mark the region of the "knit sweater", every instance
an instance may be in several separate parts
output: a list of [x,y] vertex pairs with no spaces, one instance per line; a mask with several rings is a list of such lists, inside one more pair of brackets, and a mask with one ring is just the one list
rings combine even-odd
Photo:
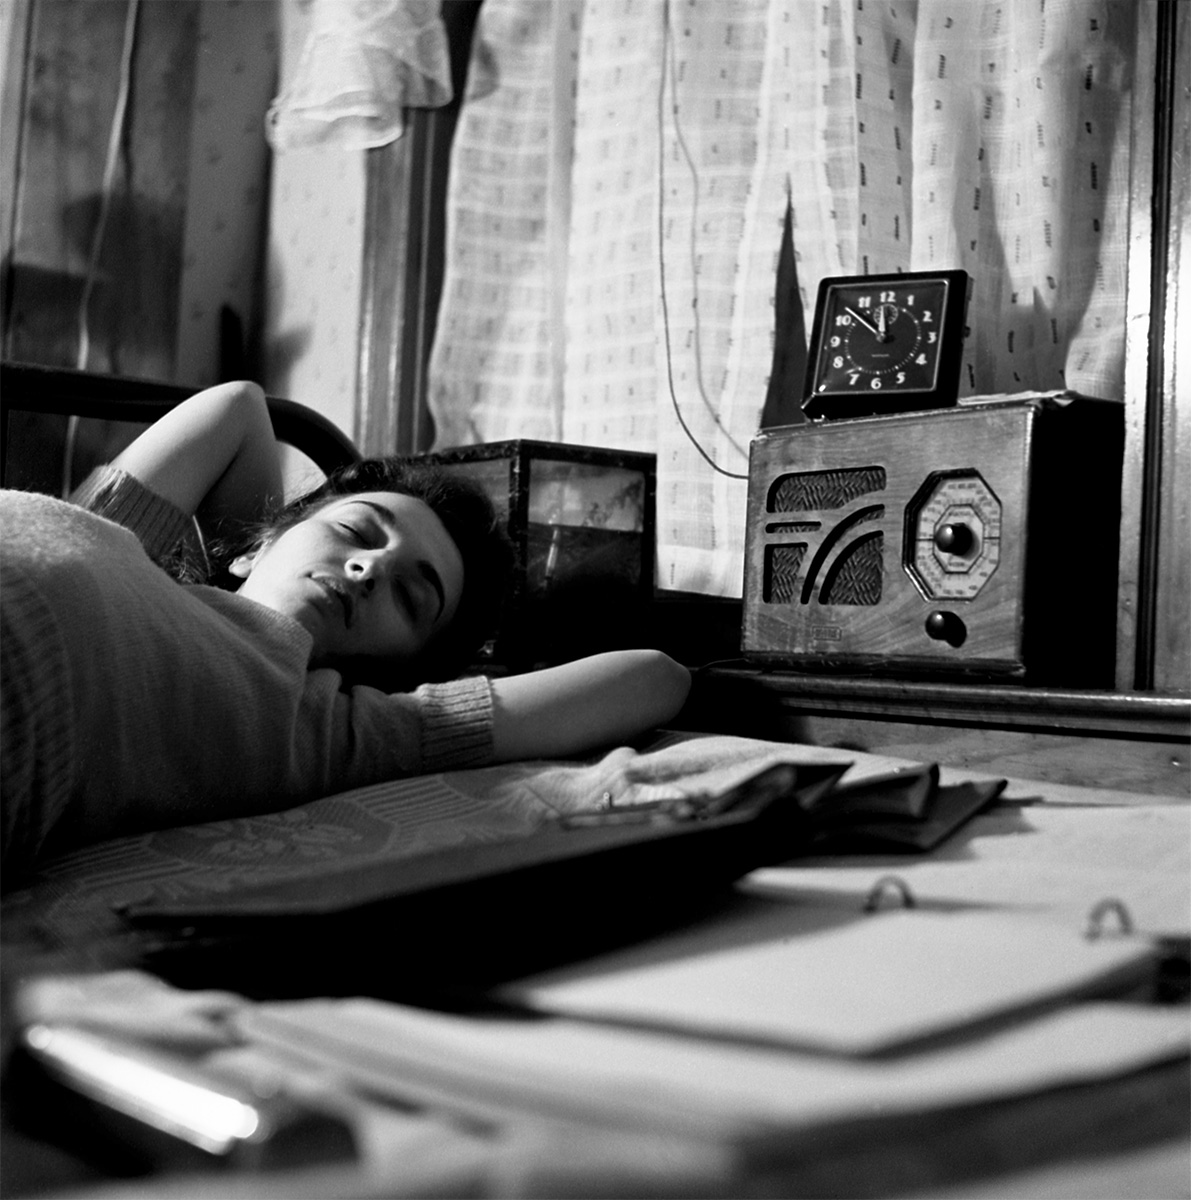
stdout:
[[106,469],[85,488],[84,507],[32,493],[0,492],[0,790],[4,865],[26,865],[38,854],[151,828],[280,810],[311,799],[398,776],[482,764],[492,757],[491,685],[483,677],[425,686],[410,693],[387,694],[369,687],[348,687],[333,669],[308,670],[313,640],[299,622],[234,593],[173,581],[152,559],[171,547],[188,521],[180,511],[123,473]]

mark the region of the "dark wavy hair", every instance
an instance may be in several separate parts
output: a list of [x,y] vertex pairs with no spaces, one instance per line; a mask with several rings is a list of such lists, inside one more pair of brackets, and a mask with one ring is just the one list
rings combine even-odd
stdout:
[[208,549],[212,570],[211,582],[224,586],[238,585],[226,571],[236,556],[256,551],[336,498],[366,492],[393,492],[423,501],[439,519],[461,555],[464,571],[463,592],[456,612],[448,627],[437,634],[413,663],[353,662],[346,674],[350,683],[366,683],[391,691],[456,677],[475,662],[478,650],[497,630],[513,563],[513,549],[489,497],[479,485],[429,462],[394,457],[363,459],[332,472],[319,486],[290,502],[239,539]]

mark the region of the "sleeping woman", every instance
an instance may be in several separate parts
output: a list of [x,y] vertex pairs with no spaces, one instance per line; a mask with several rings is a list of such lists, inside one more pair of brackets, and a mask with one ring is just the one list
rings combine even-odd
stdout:
[[[390,460],[366,460],[335,473],[314,491],[276,512],[282,484],[279,457],[262,391],[252,383],[230,383],[204,390],[172,410],[84,484],[69,503],[38,494],[0,491],[0,798],[5,873],[10,876],[48,854],[104,838],[152,828],[275,811],[332,793],[400,776],[525,758],[569,756],[632,737],[675,716],[691,682],[685,668],[656,650],[616,651],[525,674],[494,679],[458,676],[490,631],[506,578],[509,551],[486,496],[456,479]],[[240,529],[252,532],[224,554],[228,586],[180,582],[163,568],[195,520],[211,545],[227,545]]]

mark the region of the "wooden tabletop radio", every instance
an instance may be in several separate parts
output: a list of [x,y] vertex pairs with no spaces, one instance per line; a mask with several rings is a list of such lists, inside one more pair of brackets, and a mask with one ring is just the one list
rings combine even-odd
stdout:
[[747,517],[742,650],[747,658],[769,666],[1007,677],[1058,686],[1098,688],[1113,686],[1123,424],[1123,406],[1107,401],[1030,396],[969,402],[944,410],[808,423],[762,432],[751,445]]

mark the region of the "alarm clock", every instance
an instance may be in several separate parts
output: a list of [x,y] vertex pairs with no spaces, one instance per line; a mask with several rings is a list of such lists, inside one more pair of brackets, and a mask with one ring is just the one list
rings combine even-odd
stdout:
[[801,424],[762,432],[750,445],[742,638],[743,655],[766,666],[996,677],[1070,687],[1112,687],[1115,670],[1116,587],[1124,426],[1122,405],[1107,401],[1033,396],[965,401],[948,410]]
[[810,418],[837,419],[954,406],[958,396],[970,278],[965,270],[826,278],[820,281],[810,343],[803,409]]

